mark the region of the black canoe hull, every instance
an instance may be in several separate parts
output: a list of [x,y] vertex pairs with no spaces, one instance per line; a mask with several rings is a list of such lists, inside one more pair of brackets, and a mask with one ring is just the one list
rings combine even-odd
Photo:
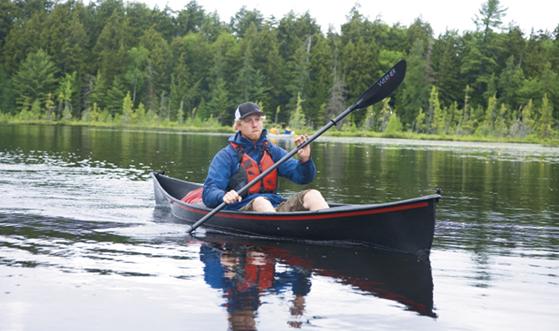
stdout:
[[[273,213],[264,213],[229,211],[221,211],[203,225],[208,229],[240,235],[278,239],[329,242],[336,242],[342,244],[358,244],[396,251],[418,254],[428,253],[432,245],[435,223],[435,206],[441,195],[436,194],[418,198],[382,204],[368,205],[337,205],[329,209],[311,212]],[[200,184],[183,181],[153,172],[155,198],[157,206],[169,207],[173,215],[180,220],[190,224],[195,222],[211,210],[210,209],[185,203],[179,200],[188,192],[200,186]]]

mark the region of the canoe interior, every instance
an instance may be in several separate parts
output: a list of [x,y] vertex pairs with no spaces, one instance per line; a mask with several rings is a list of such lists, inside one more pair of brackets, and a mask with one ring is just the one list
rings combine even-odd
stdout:
[[[162,190],[169,194],[173,199],[180,200],[190,191],[203,186],[201,184],[182,180],[170,177],[160,173],[152,173],[152,175],[159,184]],[[372,207],[378,205],[357,205],[329,202],[330,210],[334,211],[351,210],[356,208],[358,209]],[[165,206],[168,205],[168,200],[161,196],[158,196],[156,188],[156,204]],[[440,199],[440,194],[435,194],[417,199],[410,199],[405,201],[412,202],[416,200],[434,199],[436,200]],[[313,213],[317,213],[315,212],[293,212],[289,214]],[[210,210],[209,208],[202,206],[196,206],[196,208]],[[228,213],[239,213],[234,211],[221,211]],[[391,203],[380,204],[383,205],[388,205]]]

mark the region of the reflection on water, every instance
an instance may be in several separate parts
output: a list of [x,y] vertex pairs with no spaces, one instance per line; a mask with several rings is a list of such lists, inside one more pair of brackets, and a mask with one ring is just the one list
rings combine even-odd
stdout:
[[419,261],[412,257],[385,253],[363,248],[334,248],[291,243],[275,243],[267,241],[258,242],[213,236],[205,237],[201,247],[200,258],[204,265],[204,280],[213,288],[220,289],[224,297],[231,328],[235,330],[255,330],[255,319],[263,297],[286,292],[290,293],[290,308],[291,318],[287,323],[293,327],[300,327],[305,319],[305,297],[312,290],[312,276],[322,276],[333,278],[337,283],[349,286],[361,295],[371,295],[385,299],[392,300],[421,315],[436,317],[433,308],[433,284],[429,260]]
[[[437,206],[437,222],[430,262],[366,250],[240,240],[207,234],[199,239],[187,236],[185,226],[154,206],[150,170],[165,170],[172,176],[199,182],[204,179],[209,161],[224,144],[224,136],[64,127],[0,125],[0,329],[14,330],[71,329],[132,329],[137,330],[234,329],[282,330],[294,328],[328,330],[412,329],[421,330],[500,330],[537,328],[552,331],[559,322],[554,303],[559,295],[559,149],[529,145],[501,145],[411,142],[407,141],[360,140],[355,144],[328,138],[312,144],[319,173],[313,187],[322,190],[331,202],[372,203],[433,193],[435,187],[443,188],[443,198]],[[280,182],[282,192],[290,193],[301,188],[286,182]]]

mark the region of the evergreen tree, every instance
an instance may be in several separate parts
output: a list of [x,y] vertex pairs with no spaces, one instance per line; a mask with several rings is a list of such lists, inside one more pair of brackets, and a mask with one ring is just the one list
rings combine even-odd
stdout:
[[5,69],[10,77],[17,70],[22,62],[27,58],[28,54],[35,52],[41,49],[46,52],[47,46],[47,41],[42,38],[41,35],[45,30],[45,22],[47,19],[47,13],[44,11],[33,12],[33,15],[28,19],[23,21],[19,24],[15,24],[9,32],[6,38],[0,54],[1,54],[5,65]]
[[134,47],[128,50],[128,64],[124,76],[128,90],[132,91],[131,99],[133,103],[136,102],[138,91],[142,91],[146,79],[148,74],[148,55],[149,51],[141,46],[139,47]]
[[179,11],[176,20],[176,25],[177,35],[182,36],[194,32],[199,32],[204,22],[206,14],[204,9],[195,1],[190,1],[183,9]]
[[227,112],[227,110],[231,108],[229,104],[229,98],[227,90],[225,85],[225,81],[221,78],[218,78],[214,85],[212,87],[210,91],[210,98],[207,104],[208,113],[208,117],[211,117],[215,119],[221,120],[222,124],[224,122],[222,118]]
[[[165,91],[169,90],[172,55],[171,49],[167,42],[161,34],[153,28],[148,28],[139,39],[140,47],[147,50],[145,61],[143,65],[142,76],[145,80],[144,90],[139,100],[149,105],[155,104],[158,97]],[[175,113],[171,112],[171,118],[175,119]],[[136,97],[133,97],[133,102],[137,102]]]
[[14,89],[17,96],[18,103],[21,107],[27,99],[31,102],[37,100],[42,103],[47,94],[54,92],[57,83],[56,74],[57,70],[50,56],[41,49],[37,51],[30,53],[20,66],[19,69],[13,78]]
[[481,8],[475,18],[474,21],[479,31],[483,31],[484,39],[486,39],[489,33],[493,32],[493,29],[498,28],[503,24],[502,20],[506,13],[507,9],[500,6],[500,0],[488,0],[483,3]]
[[519,93],[521,89],[522,84],[525,78],[522,69],[519,64],[515,63],[514,57],[511,56],[507,59],[506,66],[499,78],[498,85],[498,89],[500,92],[500,100],[505,103],[509,105],[512,109],[516,109],[519,107],[520,103]]
[[[110,17],[101,32],[93,49],[100,73],[105,80],[112,85],[114,78],[122,75],[127,67],[128,55],[128,49],[131,42],[131,36],[127,18],[120,11],[115,11]],[[119,108],[123,95],[118,100]],[[124,80],[121,76],[119,79]]]
[[[363,38],[359,38],[355,43],[351,41],[346,44],[342,51],[342,62],[341,60],[343,76],[347,87],[347,96],[350,100],[354,100],[366,90],[374,79],[372,74],[374,69],[377,65],[378,56],[374,50],[375,46],[366,43]],[[356,113],[353,117],[358,123],[363,116],[363,113]]]
[[424,42],[420,39],[417,39],[408,58],[408,68],[405,80],[402,89],[401,108],[400,113],[403,123],[410,128],[417,115],[415,111],[428,107],[429,95],[431,88],[430,80],[428,76],[428,63],[426,59]]
[[8,0],[0,0],[0,49],[1,49],[5,39],[7,37],[8,33],[12,27],[13,23],[16,18],[16,14],[17,8],[15,2]]
[[244,37],[246,32],[253,27],[257,32],[263,26],[264,18],[261,12],[257,10],[247,10],[244,6],[231,18],[230,27],[232,31],[237,37],[242,38]]
[[447,106],[456,100],[461,106],[463,103],[462,96],[462,92],[465,88],[464,80],[460,72],[462,58],[462,54],[464,50],[462,39],[456,31],[447,31],[434,41],[432,53],[434,78],[434,84],[438,87],[442,105]]
[[54,62],[61,72],[66,73],[75,72],[77,75],[85,70],[86,64],[86,58],[84,46],[87,46],[87,37],[85,29],[80,19],[78,10],[75,7],[81,5],[70,1],[56,5],[46,20],[44,30],[41,35],[41,38],[46,41],[46,50],[52,57]]

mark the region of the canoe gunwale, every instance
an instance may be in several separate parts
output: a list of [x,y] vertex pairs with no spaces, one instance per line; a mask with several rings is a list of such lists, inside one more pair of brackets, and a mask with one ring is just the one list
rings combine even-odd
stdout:
[[[311,211],[278,212],[268,213],[249,211],[223,210],[217,214],[226,215],[233,218],[239,218],[239,216],[247,216],[241,218],[254,219],[279,219],[287,217],[303,217],[308,216],[311,220],[315,215],[319,219],[327,218],[331,216],[333,217],[342,213],[352,213],[367,212],[372,211],[381,210],[378,212],[372,212],[371,214],[386,212],[382,209],[397,208],[398,206],[411,205],[415,208],[424,207],[428,201],[433,201],[438,202],[441,198],[441,194],[431,194],[426,196],[389,202],[376,204],[336,204],[336,206],[321,210]],[[195,204],[189,204],[180,200],[181,199],[169,193],[163,186],[159,180],[163,176],[167,179],[193,186],[200,188],[201,184],[186,181],[170,177],[156,173],[152,173],[152,176],[156,182],[161,192],[165,194],[169,203],[176,204],[181,208],[200,214],[205,214],[213,209],[204,206],[200,206]],[[386,210],[387,213],[392,210]]]

